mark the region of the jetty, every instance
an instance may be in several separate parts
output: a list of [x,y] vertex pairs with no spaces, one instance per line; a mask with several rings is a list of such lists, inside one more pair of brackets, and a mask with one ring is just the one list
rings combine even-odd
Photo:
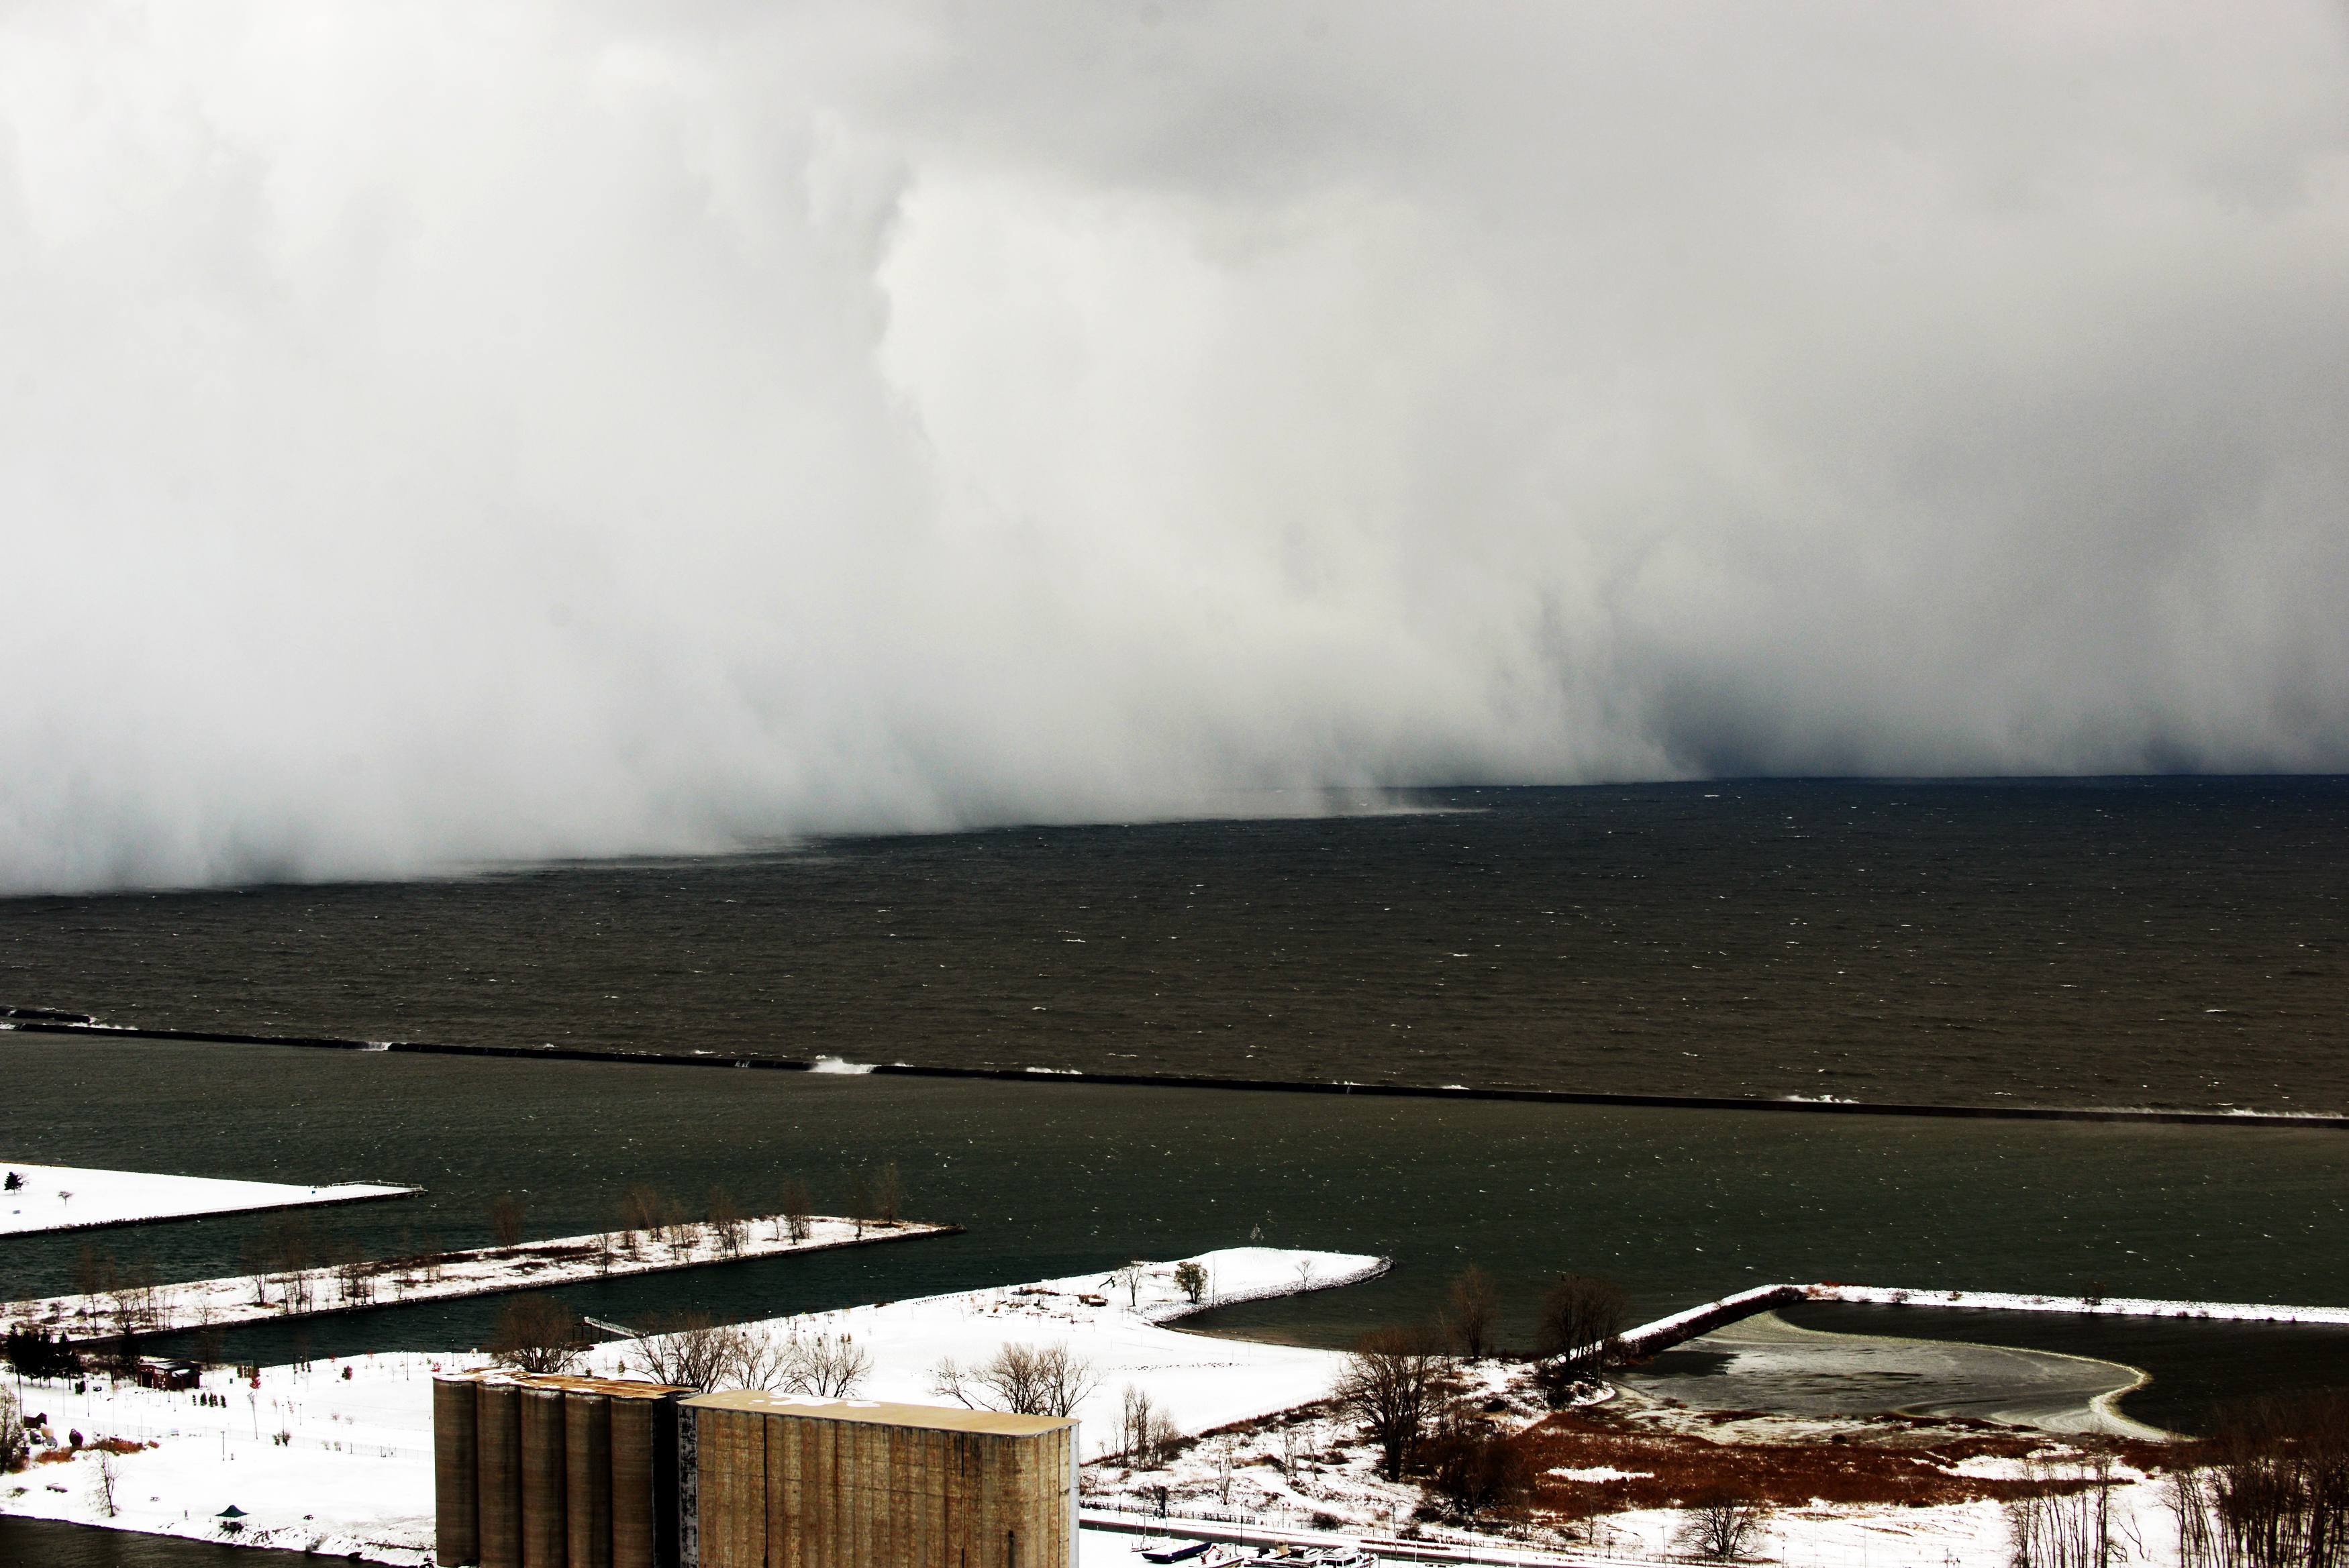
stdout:
[[1822,1282],[1760,1285],[1630,1328],[1619,1337],[1622,1352],[1635,1357],[1650,1357],[1722,1326],[1779,1306],[1816,1302],[1947,1310],[1994,1311],[2296,1325],[2349,1326],[2349,1308],[2100,1295],[2073,1295],[1875,1286]]
[[128,1284],[97,1292],[0,1303],[0,1326],[61,1334],[78,1340],[117,1340],[146,1335],[306,1318],[517,1290],[544,1287],[959,1233],[957,1224],[775,1215],[734,1222],[679,1221],[647,1227],[393,1259],[353,1260],[174,1284]]

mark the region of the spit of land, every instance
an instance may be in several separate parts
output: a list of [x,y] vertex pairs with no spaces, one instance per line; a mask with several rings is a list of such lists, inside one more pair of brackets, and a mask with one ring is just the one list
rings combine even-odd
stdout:
[[411,1196],[421,1189],[405,1185],[350,1182],[326,1185],[306,1185],[16,1162],[0,1165],[7,1185],[0,1193],[0,1235],[105,1227],[206,1215]]

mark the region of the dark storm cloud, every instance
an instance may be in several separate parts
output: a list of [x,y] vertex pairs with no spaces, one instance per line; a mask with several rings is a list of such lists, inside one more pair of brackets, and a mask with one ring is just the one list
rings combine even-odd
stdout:
[[1723,771],[1983,772],[2349,766],[2349,50],[2334,7],[1253,5],[0,6],[0,558],[12,589],[0,706],[0,886],[17,890],[411,871],[472,858],[708,848],[794,832],[1227,810],[1232,791],[1459,779],[1589,779]]

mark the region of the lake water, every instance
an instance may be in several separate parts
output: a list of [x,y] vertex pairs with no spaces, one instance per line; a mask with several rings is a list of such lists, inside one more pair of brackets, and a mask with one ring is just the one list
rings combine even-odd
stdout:
[[[398,884],[0,902],[0,1001],[79,1008],[147,1026],[1002,1066],[1692,1093],[2349,1111],[2349,970],[2342,952],[2349,783],[2314,779],[1999,785],[1791,783],[1424,793],[1408,812],[847,841],[709,861],[547,868]],[[713,1184],[761,1207],[795,1174],[836,1204],[856,1171],[899,1164],[916,1215],[964,1222],[961,1237],[573,1288],[574,1307],[616,1322],[686,1306],[739,1318],[1072,1273],[1247,1241],[1377,1251],[1398,1265],[1374,1284],[1215,1312],[1199,1327],[1328,1345],[1432,1311],[1450,1274],[1473,1260],[1501,1276],[1514,1336],[1557,1271],[1609,1274],[1647,1316],[1774,1278],[2349,1305],[2348,1133],[1842,1119],[738,1072],[0,1035],[0,1155],[308,1182],[369,1177],[426,1185],[419,1200],[315,1212],[321,1243],[370,1252],[483,1243],[492,1199],[521,1195],[538,1235],[607,1226],[626,1187],[649,1181],[698,1207]],[[2349,1334],[1804,1308],[1795,1322],[2100,1355],[2155,1371],[2130,1413],[2184,1429],[2230,1391],[2349,1380]],[[68,1290],[84,1247],[171,1279],[233,1271],[266,1220],[226,1218],[9,1243],[5,1295]],[[231,1334],[227,1353],[262,1358],[478,1345],[499,1310],[494,1298]],[[0,1560],[171,1567],[218,1560],[209,1549],[0,1521]]]
[[[1768,1280],[1836,1279],[1905,1285],[2349,1304],[2349,1135],[2320,1130],[1777,1117],[1742,1113],[1380,1099],[519,1061],[18,1035],[0,1037],[0,1147],[24,1159],[306,1181],[363,1177],[423,1184],[421,1198],[312,1211],[320,1240],[381,1254],[429,1238],[446,1247],[485,1243],[492,1200],[518,1193],[537,1235],[606,1227],[629,1185],[647,1181],[697,1205],[714,1184],[762,1207],[794,1173],[837,1203],[853,1172],[899,1164],[914,1216],[963,1222],[967,1235],[574,1288],[564,1293],[581,1310],[618,1321],[674,1305],[744,1317],[1069,1274],[1248,1241],[1374,1252],[1396,1258],[1393,1274],[1368,1286],[1222,1310],[1201,1326],[1341,1346],[1366,1327],[1428,1314],[1452,1272],[1473,1259],[1501,1276],[1519,1335],[1545,1281],[1566,1269],[1620,1279],[1645,1317]],[[233,1217],[12,1243],[8,1295],[67,1291],[84,1246],[176,1279],[231,1271],[264,1219]],[[498,1308],[487,1298],[320,1321],[305,1330],[310,1352],[478,1344]],[[231,1337],[250,1355],[292,1355],[293,1330],[258,1327]]]
[[2037,783],[1793,782],[1423,792],[1418,811],[1285,820],[1033,830],[827,842],[797,851],[678,863],[569,866],[405,883],[0,902],[0,1000],[87,1009],[123,1023],[389,1038],[690,1048],[863,1059],[1669,1092],[2349,1110],[2349,966],[2342,952],[2349,872],[2349,780],[2321,779]]

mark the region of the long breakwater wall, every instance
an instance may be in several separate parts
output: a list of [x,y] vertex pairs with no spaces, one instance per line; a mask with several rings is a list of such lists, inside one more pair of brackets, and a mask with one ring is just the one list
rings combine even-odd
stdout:
[[1778,1306],[1814,1301],[1927,1309],[2022,1312],[2106,1316],[2349,1326],[2349,1308],[2087,1295],[2070,1296],[2031,1294],[1872,1286],[1825,1282],[1806,1284],[1775,1284],[1743,1291],[1630,1329],[1619,1336],[1623,1351],[1637,1357],[1649,1357],[1720,1327]]
[[1616,1093],[1524,1088],[1414,1084],[1391,1081],[1303,1080],[1033,1068],[957,1067],[911,1063],[849,1064],[836,1060],[707,1051],[677,1051],[424,1041],[370,1041],[336,1037],[118,1026],[59,1009],[0,1006],[0,1030],[22,1033],[590,1063],[1013,1081],[1034,1084],[1082,1084],[1182,1089],[1537,1103],[1579,1106],[2023,1121],[2118,1122],[2235,1127],[2349,1129],[2349,1115],[2201,1110],[2122,1107],[1998,1106],[1742,1096]]

